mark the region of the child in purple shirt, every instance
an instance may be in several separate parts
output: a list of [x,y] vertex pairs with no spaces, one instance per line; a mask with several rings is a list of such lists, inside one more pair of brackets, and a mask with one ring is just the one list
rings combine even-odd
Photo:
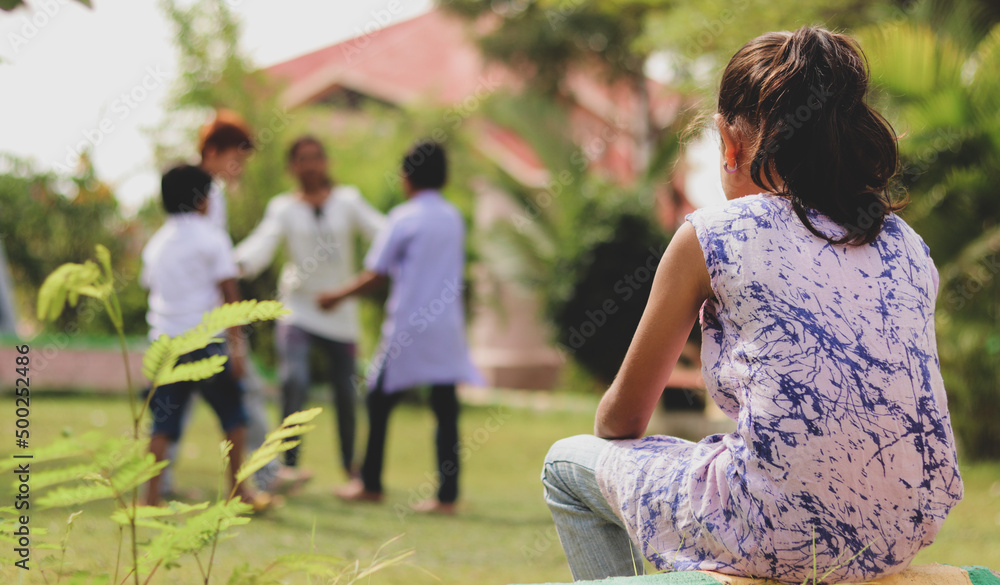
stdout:
[[446,181],[447,167],[444,149],[434,141],[415,145],[403,158],[402,173],[407,202],[394,208],[365,258],[365,271],[346,287],[319,296],[320,307],[330,309],[346,297],[374,290],[392,280],[379,347],[369,366],[367,378],[370,391],[367,401],[370,422],[369,439],[360,478],[337,493],[346,500],[381,501],[383,494],[381,479],[388,416],[406,389],[431,385],[431,404],[439,423],[436,441],[440,485],[436,499],[415,504],[415,510],[451,514],[458,494],[459,448],[457,422],[458,406],[455,387],[458,382],[478,383],[482,380],[471,362],[465,340],[465,325],[463,301],[464,276],[464,225],[458,210],[443,198],[440,192]]

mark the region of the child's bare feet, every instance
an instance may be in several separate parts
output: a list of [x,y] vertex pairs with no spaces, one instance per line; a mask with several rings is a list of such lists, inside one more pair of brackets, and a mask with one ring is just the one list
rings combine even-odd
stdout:
[[383,494],[379,492],[373,492],[365,490],[363,483],[359,480],[353,480],[346,485],[333,489],[333,494],[342,500],[350,502],[364,502],[377,503],[381,502],[383,498]]
[[298,493],[306,483],[312,479],[313,473],[307,469],[287,466],[281,466],[271,484],[270,491],[273,493],[279,493],[289,495],[294,495]]
[[453,516],[456,512],[456,506],[454,502],[443,503],[435,499],[427,499],[415,503],[411,505],[411,509],[418,513],[444,515]]
[[245,503],[250,505],[255,513],[262,512],[273,507],[278,503],[275,496],[263,491],[256,491],[246,488],[242,488],[237,491],[235,496]]

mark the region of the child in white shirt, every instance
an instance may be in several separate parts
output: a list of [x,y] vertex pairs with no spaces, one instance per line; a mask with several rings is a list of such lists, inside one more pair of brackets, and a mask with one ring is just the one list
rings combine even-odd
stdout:
[[[150,326],[150,340],[163,335],[176,336],[196,326],[204,314],[224,303],[240,300],[236,279],[238,273],[229,237],[210,221],[207,215],[211,177],[198,167],[183,165],[167,171],[162,180],[162,200],[169,217],[142,251],[143,266],[140,280],[150,290],[147,320]],[[149,406],[153,422],[150,450],[158,460],[164,459],[169,445],[180,438],[182,413],[194,390],[198,390],[216,413],[227,439],[233,443],[229,473],[231,485],[235,483],[235,472],[241,466],[246,443],[246,415],[238,382],[243,372],[241,340],[236,330],[229,330],[229,348],[223,343],[216,343],[181,357],[179,364],[226,353],[230,356],[223,372],[201,382],[181,382],[157,388]],[[146,503],[151,506],[159,503],[161,477],[150,479]],[[237,490],[237,495],[250,503],[258,504],[252,489],[244,485]]]

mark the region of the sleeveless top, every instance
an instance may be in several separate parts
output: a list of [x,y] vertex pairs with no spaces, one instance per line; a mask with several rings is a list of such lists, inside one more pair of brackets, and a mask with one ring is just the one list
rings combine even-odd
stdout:
[[[936,347],[933,313],[939,277],[924,242],[900,217],[889,215],[877,240],[864,246],[833,245],[809,232],[783,197],[763,193],[690,213],[709,273],[713,295],[701,308],[703,374],[709,394],[738,425],[735,433],[710,436],[696,444],[663,435],[611,443],[602,453],[596,472],[603,493],[624,523],[631,538],[659,569],[701,569],[801,583],[805,578],[834,582],[867,580],[902,570],[923,546],[929,545],[950,510],[964,494]],[[822,233],[837,237],[845,230],[823,215],[810,211],[811,222]]]

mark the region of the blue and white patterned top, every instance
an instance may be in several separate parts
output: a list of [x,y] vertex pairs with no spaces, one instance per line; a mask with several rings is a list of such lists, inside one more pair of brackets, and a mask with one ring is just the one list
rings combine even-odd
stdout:
[[[835,582],[859,582],[902,570],[922,548],[930,544],[950,509],[962,498],[963,490],[936,348],[934,310],[939,278],[924,242],[901,218],[889,216],[878,239],[865,246],[832,245],[808,232],[786,198],[756,194],[689,214],[704,254],[714,296],[702,305],[703,373],[709,394],[739,426],[731,435],[713,435],[697,443],[661,436],[611,442],[599,461],[597,474],[603,493],[624,522],[631,537],[658,568],[701,569],[801,583],[807,578]],[[813,225],[830,236],[845,231],[823,215],[810,213]]]

